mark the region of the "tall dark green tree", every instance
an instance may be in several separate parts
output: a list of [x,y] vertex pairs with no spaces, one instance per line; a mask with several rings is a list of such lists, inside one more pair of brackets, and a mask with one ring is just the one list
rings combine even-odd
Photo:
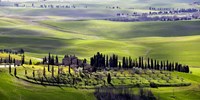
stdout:
[[16,66],[16,61],[14,57],[13,62],[14,66]]
[[46,77],[46,69],[44,65],[43,72],[43,76]]
[[148,58],[147,65],[150,70],[150,58]]
[[59,60],[57,54],[56,57],[55,62],[57,66],[59,64]]
[[48,59],[48,63],[50,66],[51,60],[51,54],[49,52]]
[[111,84],[111,77],[110,73],[108,73],[107,80],[108,84]]
[[34,79],[35,77],[35,71],[34,69],[32,73],[33,77]]
[[11,57],[9,53],[8,62],[11,63]]
[[21,60],[21,64],[22,66],[25,62],[25,56],[23,54]]
[[52,77],[54,77],[54,66],[52,64],[52,71],[51,69],[52,73]]
[[109,59],[107,54],[106,57],[106,67],[109,67]]
[[14,71],[14,76],[17,76],[17,70],[15,66]]
[[9,73],[10,75],[12,71],[11,66],[12,65],[9,65]]
[[32,65],[32,60],[30,58],[29,65]]

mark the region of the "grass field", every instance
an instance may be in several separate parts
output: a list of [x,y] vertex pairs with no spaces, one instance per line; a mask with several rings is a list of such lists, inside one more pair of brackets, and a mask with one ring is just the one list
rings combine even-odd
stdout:
[[35,85],[16,78],[8,74],[7,73],[8,70],[2,69],[0,69],[1,70],[0,75],[1,75],[0,88],[0,94],[1,100],[11,100],[15,99],[20,100],[36,100],[34,99],[41,100],[53,100],[57,99],[59,100],[64,98],[70,100],[75,100],[73,99],[80,100],[90,100],[94,99],[94,96],[92,94],[92,90],[79,90],[72,88],[68,88],[52,87],[39,85]]
[[[26,19],[0,17],[0,48],[8,48],[12,49],[25,48],[27,60],[34,58],[36,61],[40,58],[46,56],[50,52],[54,54],[58,54],[60,58],[67,54],[75,54],[79,57],[88,59],[94,54],[99,51],[106,54],[110,54],[114,53],[119,55],[121,60],[121,56],[129,56],[136,57],[140,56],[149,57],[161,60],[168,60],[190,65],[191,67],[192,74],[188,74],[175,72],[172,74],[180,76],[192,83],[192,85],[187,87],[165,87],[151,90],[163,100],[173,100],[172,95],[173,88],[176,96],[175,100],[197,100],[200,96],[199,85],[200,73],[200,51],[200,39],[199,26],[200,22],[198,21],[165,22],[148,22],[146,23],[142,22],[132,23],[114,22],[98,20],[78,21],[49,20],[32,22]],[[79,90],[72,88],[65,88],[44,86],[36,85],[19,80],[7,74],[7,69],[0,69],[0,94],[1,100],[11,100],[17,98],[24,100],[30,99],[47,100],[45,99],[51,100],[66,98],[70,100],[79,99],[91,100],[95,98],[93,95],[93,90]],[[0,54],[0,57],[4,57],[9,56],[4,54]],[[17,55],[16,58],[21,59]],[[55,17],[49,16],[53,19]]]

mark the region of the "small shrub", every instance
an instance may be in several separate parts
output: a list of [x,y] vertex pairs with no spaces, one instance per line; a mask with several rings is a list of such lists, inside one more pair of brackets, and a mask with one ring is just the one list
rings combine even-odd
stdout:
[[154,88],[158,88],[158,85],[156,83],[152,82],[150,83],[150,87]]

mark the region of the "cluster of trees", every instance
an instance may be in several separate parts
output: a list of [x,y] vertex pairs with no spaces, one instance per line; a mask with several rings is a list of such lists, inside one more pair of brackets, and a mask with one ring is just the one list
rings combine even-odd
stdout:
[[11,57],[9,53],[9,55],[8,58],[0,58],[0,64],[4,63],[5,64],[14,64],[14,66],[19,65],[17,66],[22,65],[25,63],[25,56],[23,55],[22,54],[21,61],[20,60],[16,60],[16,59]]
[[0,53],[4,53],[15,54],[24,54],[25,53],[24,49],[15,50],[9,49],[0,49]]
[[59,64],[59,60],[57,54],[55,58],[54,58],[53,54],[52,56],[50,52],[48,55],[48,59],[46,56],[43,58],[42,64],[44,65],[47,64],[48,66],[48,71],[50,71],[50,66],[51,64],[53,68],[53,65],[58,65]]
[[118,65],[118,56],[114,54],[112,56],[108,57],[108,55],[104,55],[101,53],[97,52],[97,54],[90,58],[90,65],[93,66],[98,69],[98,68],[102,68],[103,67],[104,68],[109,66],[112,67],[117,67]]
[[87,67],[87,60],[86,59],[82,60],[78,59],[78,56],[77,58],[74,54],[74,56],[70,55],[69,57],[69,55],[65,55],[63,59],[62,58],[62,62],[59,63],[59,59],[57,55],[55,57],[49,53],[47,58],[46,55],[43,59],[42,63],[43,65],[48,64],[48,68],[50,64],[51,65],[58,65],[56,66],[60,65],[69,66],[79,67],[83,67],[83,69],[86,65]]
[[141,87],[139,90],[139,94],[135,95],[137,94],[133,94],[133,90],[123,87],[114,88],[110,88],[102,87],[104,88],[100,87],[102,88],[96,88],[94,94],[96,96],[97,100],[156,100],[156,98],[152,92],[153,91],[142,89]]
[[57,54],[54,58],[53,54],[52,56],[51,53],[49,53],[47,58],[46,55],[43,59],[42,64],[54,65],[58,65],[59,64],[59,60]]
[[[39,8],[76,8],[76,6],[74,5],[51,5],[53,4],[49,5],[44,4],[39,6],[41,7]],[[34,7],[35,7],[35,6],[34,5]]]
[[106,6],[106,8],[113,9],[122,9],[118,6]]
[[159,61],[155,59],[147,58],[145,61],[143,57],[138,57],[140,58],[136,59],[135,60],[130,57],[123,57],[121,62],[118,61],[118,56],[114,54],[115,55],[110,56],[110,58],[108,58],[108,55],[106,56],[101,53],[97,52],[97,54],[92,57],[91,58],[91,63],[90,61],[91,66],[92,66],[96,69],[109,67],[112,68],[122,68],[126,69],[136,67],[144,69],[150,69],[161,70],[176,71],[189,73],[189,66],[180,64],[177,61],[176,63],[167,61]]
[[[187,20],[198,19],[200,16],[200,15],[196,14],[191,17],[189,16],[180,16],[182,17],[174,16],[151,16],[153,17],[149,16],[144,16],[138,15],[137,16],[137,17],[135,18],[125,16],[127,17],[120,17],[122,16],[114,18],[108,18],[104,20],[108,20],[112,21],[125,22],[134,22],[149,21],[176,21]],[[134,16],[135,16],[137,15],[135,15],[131,15]]]
[[199,10],[200,9],[192,8],[161,8],[149,7],[149,10],[158,11],[170,11],[168,12],[172,11],[171,12],[179,13],[188,12],[186,13],[198,12]]

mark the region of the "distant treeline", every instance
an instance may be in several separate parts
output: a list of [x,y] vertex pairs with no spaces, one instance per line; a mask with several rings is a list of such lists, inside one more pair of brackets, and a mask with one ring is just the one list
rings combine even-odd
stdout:
[[4,53],[15,54],[24,54],[25,53],[24,49],[13,50],[11,49],[0,49],[0,53]]
[[177,71],[182,72],[189,73],[189,66],[187,65],[183,65],[177,62],[176,63],[167,61],[160,61],[155,59],[147,58],[145,61],[143,57],[139,57],[138,59],[133,59],[130,57],[124,57],[122,58],[122,62],[119,61],[118,56],[118,55],[113,54],[113,55],[109,57],[108,55],[104,55],[101,53],[97,52],[97,54],[90,58],[90,65],[94,67],[94,71],[98,69],[114,68],[118,68],[129,69],[135,67],[141,68],[144,69],[149,69],[160,70]]

